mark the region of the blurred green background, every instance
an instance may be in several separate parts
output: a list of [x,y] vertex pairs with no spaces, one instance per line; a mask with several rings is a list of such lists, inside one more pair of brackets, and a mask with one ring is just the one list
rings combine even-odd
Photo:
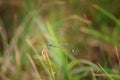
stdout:
[[[120,9],[119,0],[0,0],[0,80],[120,80],[120,60],[119,56],[120,42],[119,44],[120,38],[120,19],[119,21],[120,15]],[[49,58],[45,58],[45,50]],[[48,59],[48,63],[46,60]]]

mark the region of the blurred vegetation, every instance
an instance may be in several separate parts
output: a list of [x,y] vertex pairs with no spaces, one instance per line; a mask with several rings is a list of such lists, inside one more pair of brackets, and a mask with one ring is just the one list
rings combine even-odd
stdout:
[[119,40],[120,42],[120,19],[119,21],[120,15],[120,9],[119,0],[0,0],[0,80],[120,80],[120,58],[119,53],[120,45]]

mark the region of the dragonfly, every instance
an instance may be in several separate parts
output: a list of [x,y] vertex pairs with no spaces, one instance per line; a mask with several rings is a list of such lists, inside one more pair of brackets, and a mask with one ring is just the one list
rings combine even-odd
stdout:
[[[54,44],[49,44],[45,45],[49,48],[49,47],[58,48],[63,48],[65,47],[63,46],[68,47],[72,46],[68,43],[60,45],[59,46]],[[67,50],[71,53],[76,53],[77,51],[78,50],[74,49],[67,48]]]

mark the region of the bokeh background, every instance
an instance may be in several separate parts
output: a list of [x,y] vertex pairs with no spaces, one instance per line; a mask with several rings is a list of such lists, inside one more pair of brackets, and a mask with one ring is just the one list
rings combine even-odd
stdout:
[[[120,61],[119,54],[120,42],[119,44],[120,38],[119,34],[120,30],[120,9],[119,0],[0,0],[0,80],[119,80],[120,70]],[[49,69],[50,66],[44,62],[42,52],[45,47],[47,47],[47,52],[50,57],[49,61],[55,73],[53,78],[51,73]],[[65,61],[67,56],[67,62]]]

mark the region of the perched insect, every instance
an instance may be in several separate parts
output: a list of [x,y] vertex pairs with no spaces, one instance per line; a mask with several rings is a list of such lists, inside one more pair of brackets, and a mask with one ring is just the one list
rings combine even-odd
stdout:
[[53,44],[47,44],[47,47],[58,47]]
[[[71,45],[67,44],[63,44],[59,46],[58,46],[54,44],[48,44],[45,46],[49,47],[60,48],[64,48],[64,46],[67,47],[65,46],[69,47]],[[75,53],[78,52],[74,49],[66,48],[67,51],[71,53]]]

